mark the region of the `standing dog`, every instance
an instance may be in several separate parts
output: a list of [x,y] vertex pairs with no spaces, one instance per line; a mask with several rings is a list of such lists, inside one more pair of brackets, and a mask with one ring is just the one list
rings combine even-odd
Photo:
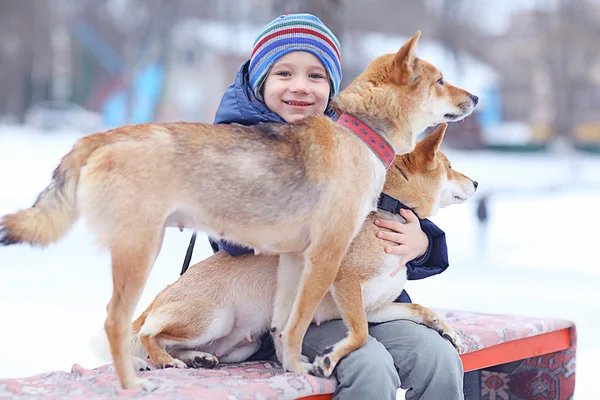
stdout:
[[[161,368],[168,367],[216,367],[220,362],[237,362],[245,360],[260,347],[259,338],[268,331],[272,318],[277,284],[294,294],[297,284],[295,280],[277,281],[278,256],[269,255],[231,257],[222,251],[195,265],[174,283],[163,290],[133,324],[132,350],[137,369],[144,370],[150,367],[142,359],[148,355],[154,364]],[[385,243],[375,237],[380,230],[373,222],[377,218],[404,221],[399,214],[380,209],[369,215],[342,261],[337,276],[353,276],[359,283],[363,293],[352,293],[352,299],[360,302],[361,296],[368,322],[383,322],[396,319],[408,319],[436,330],[458,347],[460,341],[454,330],[427,308],[415,304],[393,303],[394,299],[403,290],[406,280],[406,269],[401,256],[384,253]],[[477,183],[452,168],[449,161],[439,149],[446,128],[444,124],[418,144],[412,153],[396,157],[393,167],[388,170],[384,193],[410,207],[422,218],[428,217],[439,208],[464,202],[476,191]],[[319,323],[343,317],[329,292],[318,306],[313,322]],[[331,351],[329,364],[325,362],[325,357],[317,357],[313,366],[318,374],[329,376],[338,360]],[[94,344],[96,352],[102,355],[105,339]]]
[[[0,221],[0,245],[26,243],[43,246],[60,240],[82,214],[98,237],[98,243],[111,250],[113,291],[105,324],[116,372],[123,387],[151,389],[151,383],[136,376],[129,346],[132,315],[152,266],[159,252],[166,227],[183,227],[205,231],[211,235],[271,253],[281,254],[280,264],[297,268],[300,285],[292,305],[275,311],[273,325],[282,340],[280,354],[284,368],[296,372],[308,372],[312,366],[300,359],[301,343],[318,305],[334,281],[342,258],[365,218],[374,208],[384,184],[386,165],[368,142],[352,130],[324,116],[313,116],[295,124],[263,124],[252,127],[187,123],[149,124],[122,127],[80,139],[55,170],[52,181],[30,209],[4,216]],[[417,134],[429,126],[463,118],[473,110],[478,98],[463,90],[446,84],[437,68],[414,56],[419,32],[396,53],[379,57],[346,89],[332,101],[337,115],[350,114],[373,129],[382,142],[388,144],[397,155],[414,150]]]

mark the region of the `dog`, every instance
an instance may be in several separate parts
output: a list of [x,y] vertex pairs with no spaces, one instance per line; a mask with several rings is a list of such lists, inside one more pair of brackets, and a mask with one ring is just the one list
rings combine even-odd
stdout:
[[[230,363],[243,361],[259,349],[261,336],[268,331],[272,319],[277,284],[282,285],[293,293],[297,282],[293,279],[282,282],[277,279],[278,256],[246,254],[232,258],[223,250],[194,265],[174,283],[159,293],[150,305],[133,323],[132,352],[136,369],[143,371],[151,368],[144,359],[148,356],[156,366],[182,368],[216,368],[220,362]],[[407,319],[435,329],[458,349],[461,343],[459,337],[451,327],[427,308],[416,304],[394,303],[394,299],[403,290],[406,280],[406,268],[401,256],[386,253],[382,250],[386,243],[375,236],[380,229],[372,223],[376,219],[392,219],[404,222],[403,216],[387,210],[379,209],[369,215],[341,263],[338,275],[355,276],[361,287],[363,304],[368,322],[384,322],[396,319]],[[429,217],[440,208],[464,202],[475,193],[478,183],[452,168],[447,158],[439,149],[446,127],[444,123],[418,144],[412,153],[396,157],[393,167],[388,170],[384,191],[387,200],[396,199],[423,218]],[[319,324],[328,320],[343,318],[330,291],[317,307],[313,322]],[[313,368],[328,377],[339,360],[335,359],[326,364],[325,357],[318,356]],[[106,357],[106,335],[101,332],[92,342],[95,351],[101,359]]]
[[[269,253],[280,254],[280,264],[296,268],[300,287],[290,306],[276,306],[271,328],[280,340],[278,353],[285,369],[295,372],[308,372],[312,365],[301,360],[301,343],[318,305],[336,279],[342,257],[367,216],[374,208],[384,184],[388,153],[403,154],[414,150],[417,134],[430,126],[461,119],[471,113],[477,102],[477,97],[444,81],[440,71],[414,55],[420,32],[407,41],[397,53],[377,57],[365,71],[332,101],[333,111],[373,130],[365,139],[352,126],[333,121],[325,116],[311,116],[296,124],[261,124],[251,127],[189,123],[144,124],[123,127],[82,137],[54,170],[51,183],[40,194],[31,208],[0,218],[0,245],[24,244],[44,246],[61,239],[80,216],[85,217],[99,244],[111,251],[113,294],[107,307],[106,330],[116,373],[123,388],[153,390],[153,384],[136,376],[129,346],[132,315],[152,266],[160,250],[166,227],[189,228]],[[372,138],[387,149],[383,155],[369,143]]]

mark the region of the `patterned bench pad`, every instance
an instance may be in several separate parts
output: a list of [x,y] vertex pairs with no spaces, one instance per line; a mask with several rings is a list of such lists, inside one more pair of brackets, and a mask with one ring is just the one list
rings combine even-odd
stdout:
[[511,315],[484,314],[471,312],[441,309],[433,309],[439,316],[447,321],[457,332],[461,338],[462,342],[461,354],[472,352],[503,343],[535,336],[568,328],[574,325],[571,321],[559,319],[546,319],[526,317]]
[[[336,385],[335,379],[323,379],[312,376],[285,372],[278,363],[264,361],[243,363],[232,365],[222,365],[216,370],[170,369],[148,371],[141,374],[160,388],[143,396],[144,399],[228,399],[232,400],[269,399],[290,399],[324,393],[332,393]],[[56,371],[21,379],[0,380],[0,399],[69,399],[73,400],[131,398],[141,397],[137,391],[120,389],[112,364],[107,365],[91,370],[75,364],[70,373]]]
[[[172,369],[158,370],[141,373],[160,387],[157,391],[142,396],[146,399],[229,399],[233,400],[268,399],[288,399],[320,394],[333,393],[336,385],[335,379],[324,379],[311,376],[284,372],[279,364],[271,362],[251,362],[232,365],[223,365],[217,370]],[[0,380],[0,399],[107,399],[140,397],[136,391],[120,389],[111,364],[90,370],[75,364],[70,372],[54,371],[26,378]],[[570,327],[573,323],[563,320],[527,318],[515,316],[493,315],[437,309],[437,314],[448,321],[458,332],[463,342],[463,352],[471,352],[502,343],[546,333]]]

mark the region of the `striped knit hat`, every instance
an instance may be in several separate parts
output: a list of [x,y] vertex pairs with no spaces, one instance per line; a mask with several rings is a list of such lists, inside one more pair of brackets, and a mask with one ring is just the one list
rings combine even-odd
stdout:
[[313,54],[319,59],[327,71],[331,89],[331,97],[335,96],[338,92],[342,76],[340,50],[340,44],[336,37],[318,17],[307,13],[300,14],[286,14],[278,17],[265,26],[255,39],[249,67],[249,82],[253,92],[259,100],[263,100],[260,90],[271,67],[277,60],[289,52],[298,51],[305,51]]

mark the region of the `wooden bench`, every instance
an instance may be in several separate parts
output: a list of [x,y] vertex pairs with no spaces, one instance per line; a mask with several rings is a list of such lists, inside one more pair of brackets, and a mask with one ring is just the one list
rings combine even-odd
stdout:
[[[574,393],[575,372],[576,330],[574,324],[567,320],[531,318],[501,315],[493,315],[445,310],[435,310],[455,328],[461,337],[464,348],[461,355],[465,370],[465,391],[467,400],[484,399],[510,399],[514,390],[518,391],[520,398],[534,398],[535,393],[541,393],[543,399],[554,400],[570,398]],[[145,395],[144,399],[188,398],[217,399],[287,399],[296,398],[318,400],[330,399],[336,385],[335,378],[325,379],[307,375],[285,373],[278,363],[263,361],[220,366],[217,370],[169,369],[144,372],[144,376],[160,386],[157,390]],[[0,380],[0,399],[15,399],[31,397],[34,392],[36,398],[79,398],[94,399],[127,398],[136,396],[136,391],[120,390],[111,364],[90,370],[75,364],[71,372],[51,372],[21,379]]]

